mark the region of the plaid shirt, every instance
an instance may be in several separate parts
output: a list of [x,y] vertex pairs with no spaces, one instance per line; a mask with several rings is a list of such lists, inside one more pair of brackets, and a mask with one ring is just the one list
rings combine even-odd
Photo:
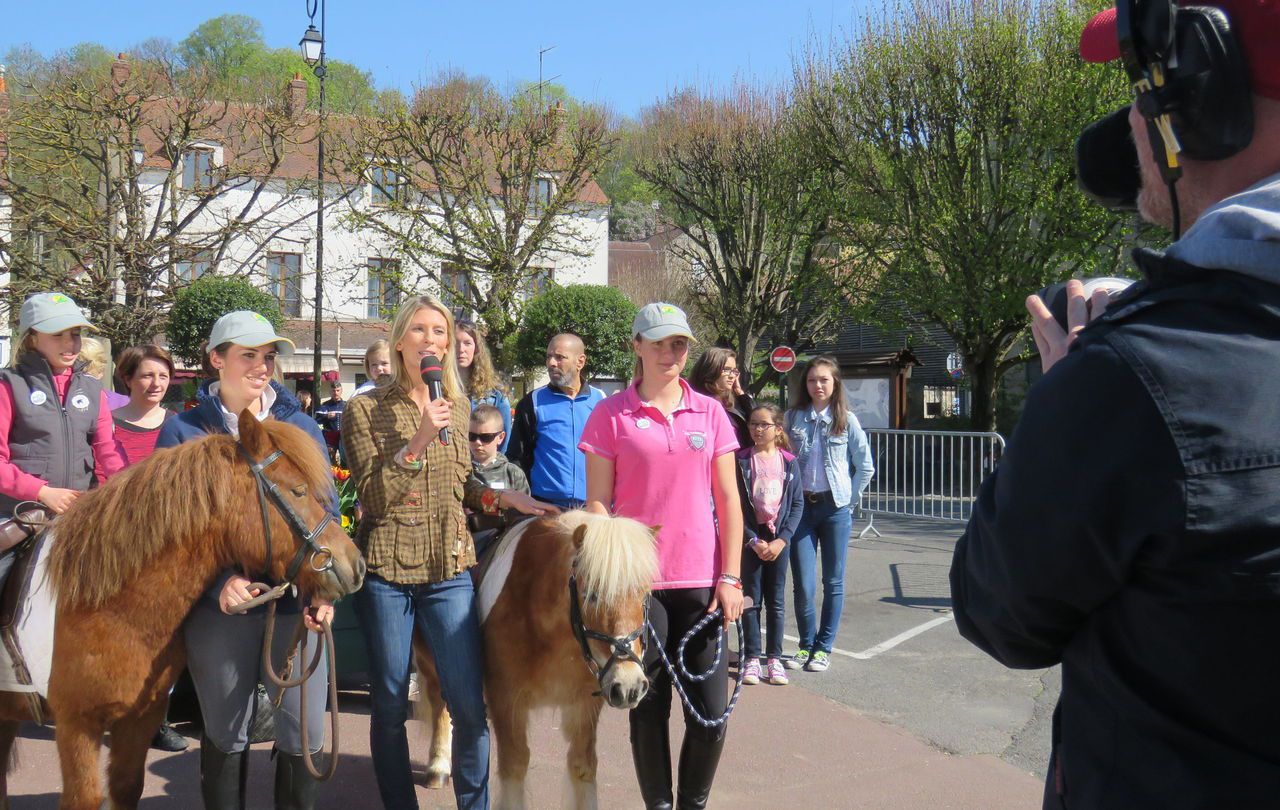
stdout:
[[445,581],[476,564],[474,544],[467,530],[463,504],[479,512],[481,495],[487,490],[483,483],[472,475],[472,465],[465,439],[469,425],[470,403],[465,399],[453,403],[450,421],[450,445],[444,446],[434,440],[426,450],[422,470],[412,471],[399,466],[393,459],[415,433],[422,417],[419,408],[398,385],[380,387],[349,401],[343,419],[345,452],[363,511],[355,541],[364,554],[369,570],[388,581],[407,585]]

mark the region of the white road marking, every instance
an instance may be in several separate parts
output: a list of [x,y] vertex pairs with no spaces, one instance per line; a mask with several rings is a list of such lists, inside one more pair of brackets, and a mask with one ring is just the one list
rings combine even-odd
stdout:
[[[852,652],[836,648],[831,649],[832,654],[839,655],[859,660],[867,660],[887,651],[910,639],[946,622],[952,621],[953,616],[949,613],[912,628],[866,650],[862,652]],[[785,639],[794,642],[800,642],[796,636],[784,635]]]

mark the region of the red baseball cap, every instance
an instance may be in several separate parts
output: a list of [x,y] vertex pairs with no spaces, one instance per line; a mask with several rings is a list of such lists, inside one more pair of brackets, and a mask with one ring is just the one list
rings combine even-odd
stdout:
[[[1232,32],[1244,51],[1244,56],[1249,68],[1252,92],[1273,99],[1280,99],[1280,0],[1213,0],[1209,2],[1185,0],[1179,5],[1213,6],[1224,11],[1231,25]],[[1080,43],[1080,55],[1087,62],[1108,62],[1120,58],[1115,9],[1111,8],[1099,13],[1088,22],[1082,31]]]

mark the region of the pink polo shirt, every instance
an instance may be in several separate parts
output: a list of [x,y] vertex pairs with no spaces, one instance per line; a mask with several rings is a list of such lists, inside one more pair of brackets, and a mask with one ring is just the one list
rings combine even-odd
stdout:
[[739,448],[734,429],[721,403],[696,392],[681,378],[684,400],[669,421],[658,410],[641,403],[635,385],[600,402],[588,418],[578,448],[614,462],[613,513],[660,528],[657,539],[659,574],[653,589],[712,587],[721,573],[712,496],[713,459]]

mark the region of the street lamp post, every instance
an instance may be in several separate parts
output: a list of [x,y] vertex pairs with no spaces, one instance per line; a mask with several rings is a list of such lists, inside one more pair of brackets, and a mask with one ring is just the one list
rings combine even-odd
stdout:
[[[319,114],[317,122],[317,191],[314,326],[314,352],[313,363],[314,395],[318,403],[321,397],[322,337],[323,262],[324,217],[323,213],[325,80],[326,73],[324,32],[325,26],[325,0],[305,0],[310,23],[299,44],[304,60],[311,66],[319,81]],[[320,30],[316,29],[314,22],[317,10],[317,3],[320,16]]]

